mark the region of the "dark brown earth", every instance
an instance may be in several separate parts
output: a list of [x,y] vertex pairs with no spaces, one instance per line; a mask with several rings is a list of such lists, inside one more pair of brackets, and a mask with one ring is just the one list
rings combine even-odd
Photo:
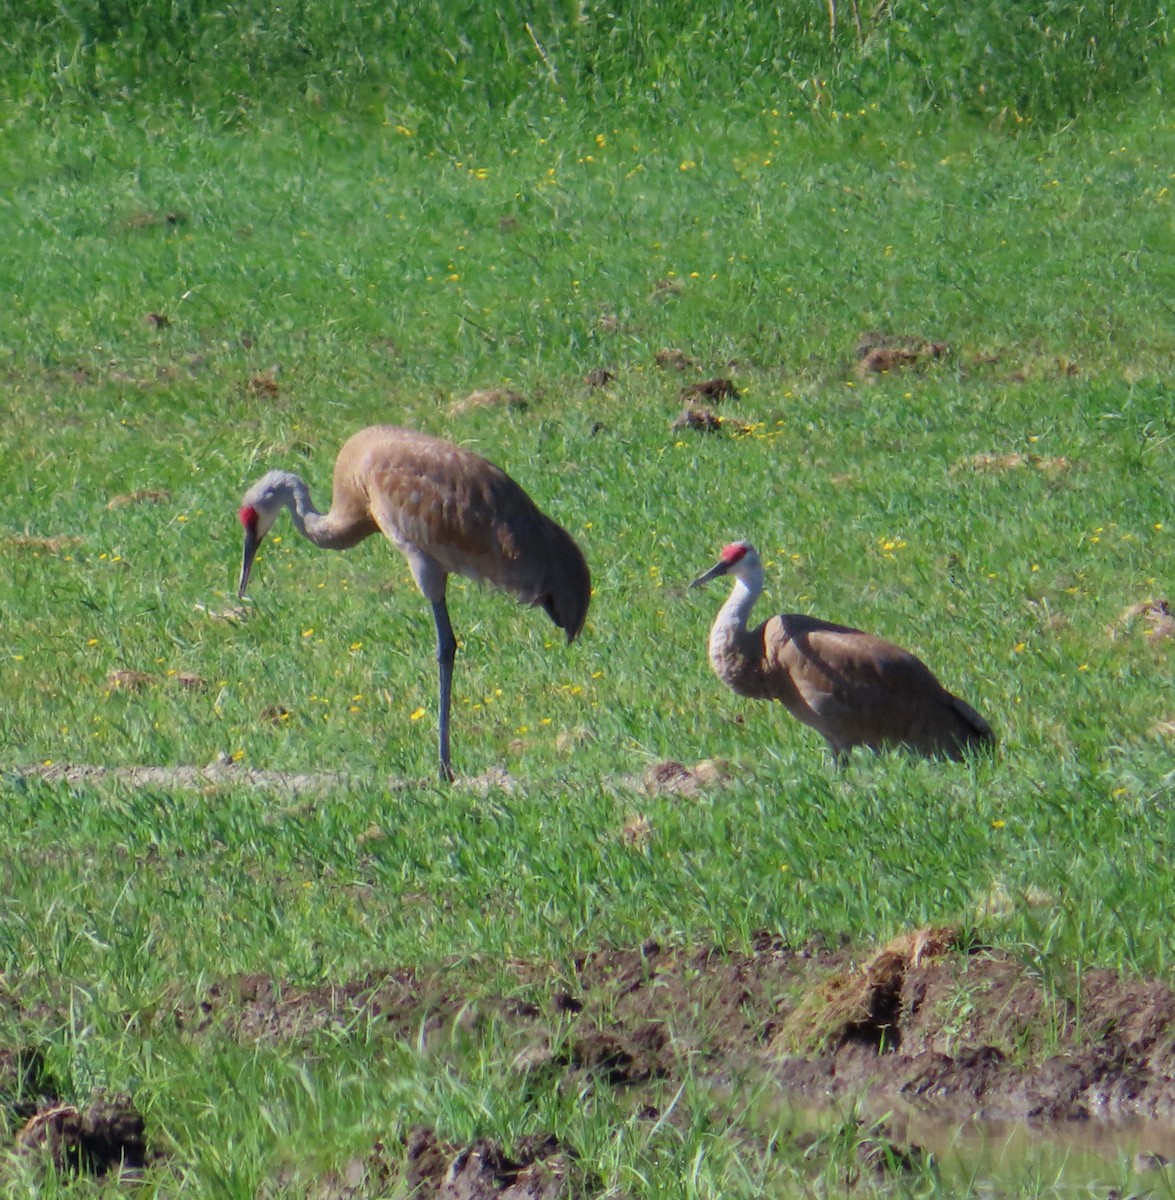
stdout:
[[[180,1034],[197,1041],[214,1033],[246,1042],[299,1042],[324,1029],[352,1027],[358,1017],[375,1035],[407,1040],[442,1055],[473,1043],[491,1027],[522,1087],[589,1089],[605,1087],[633,1096],[634,1111],[656,1120],[654,1082],[671,1089],[688,1076],[730,1095],[749,1079],[775,1085],[780,1096],[807,1105],[864,1099],[877,1106],[927,1109],[941,1119],[979,1117],[1037,1122],[1093,1122],[1131,1116],[1175,1118],[1175,992],[1165,984],[1096,971],[1045,987],[1034,972],[1007,952],[967,945],[954,928],[938,927],[911,932],[870,953],[816,943],[794,947],[764,932],[746,952],[646,944],[585,951],[567,972],[536,962],[455,963],[398,970],[316,987],[290,987],[264,974],[230,977],[168,1010]],[[322,1186],[324,1197],[367,1196],[372,1182],[404,1178],[414,1196],[468,1200],[591,1195],[597,1190],[573,1148],[544,1133],[515,1145],[445,1143],[431,1130],[417,1130],[395,1148],[377,1146]],[[61,1172],[135,1171],[152,1158],[151,1138],[129,1097],[96,1096],[86,1108],[58,1101],[34,1050],[0,1051],[0,1104],[9,1117],[10,1135],[25,1152],[44,1154]],[[921,1152],[873,1129],[857,1145],[862,1171],[913,1169]]]
[[1055,982],[1048,991],[1025,965],[1003,951],[961,948],[953,929],[929,929],[900,938],[869,956],[813,944],[795,949],[764,933],[748,954],[657,945],[585,952],[566,979],[538,964],[515,962],[507,968],[518,986],[513,994],[470,994],[469,968],[411,969],[310,989],[285,989],[267,976],[238,977],[211,988],[200,1003],[177,1009],[175,1021],[195,1037],[215,1021],[243,1039],[297,1039],[362,1015],[384,1023],[389,1035],[440,1043],[491,1022],[517,1040],[527,1070],[596,1079],[616,1088],[699,1073],[718,1083],[749,1068],[773,1079],[782,1091],[828,1100],[870,1094],[882,1099],[933,1103],[937,1112],[972,1117],[1081,1120],[1129,1115],[1175,1117],[1175,991],[1159,982],[1122,978],[1109,971],[1088,971],[1070,987]]

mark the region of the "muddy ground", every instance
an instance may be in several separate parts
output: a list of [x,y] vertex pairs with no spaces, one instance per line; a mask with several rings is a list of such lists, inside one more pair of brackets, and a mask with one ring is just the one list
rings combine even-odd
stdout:
[[[1003,952],[965,945],[950,927],[915,931],[877,950],[813,944],[794,947],[763,933],[748,954],[647,944],[585,952],[567,973],[526,961],[412,968],[311,988],[293,988],[263,974],[228,978],[166,1012],[184,1036],[197,1040],[214,1032],[241,1040],[297,1042],[323,1029],[369,1021],[379,1030],[440,1053],[477,1039],[491,1025],[523,1087],[607,1087],[631,1093],[635,1109],[688,1075],[729,1093],[752,1079],[803,1103],[870,1097],[880,1105],[928,1106],[940,1117],[1089,1123],[1131,1115],[1175,1118],[1175,991],[1165,985],[1096,971],[1046,989],[1023,963]],[[378,1145],[336,1179],[322,1181],[322,1196],[365,1196],[372,1181],[406,1173],[416,1196],[474,1199],[590,1195],[595,1189],[572,1148],[541,1135],[519,1146],[449,1145],[423,1128],[395,1149]],[[158,1154],[129,1097],[96,1097],[88,1107],[62,1103],[42,1077],[35,1050],[0,1050],[0,1099],[20,1095],[21,1109],[8,1099],[9,1124],[22,1151],[47,1155],[60,1171],[137,1171]],[[904,1162],[915,1147],[884,1146],[886,1162]]]
[[960,946],[953,930],[916,931],[867,954],[816,945],[793,948],[764,933],[749,954],[646,945],[585,953],[565,979],[536,964],[509,963],[517,993],[479,998],[463,989],[457,969],[411,970],[314,989],[285,989],[267,976],[238,977],[213,987],[201,1004],[176,1011],[176,1021],[195,1036],[213,1022],[228,1024],[241,1039],[296,1039],[363,1014],[405,1039],[444,1042],[460,1031],[473,1035],[490,1020],[522,1047],[517,1060],[527,1072],[589,1075],[618,1088],[689,1073],[720,1083],[751,1068],[793,1095],[835,1099],[869,1093],[884,1101],[932,1102],[937,1112],[997,1119],[1084,1120],[1130,1116],[1175,1117],[1175,991],[1166,985],[1088,970],[1077,987],[1046,990],[1022,963],[1003,952]]

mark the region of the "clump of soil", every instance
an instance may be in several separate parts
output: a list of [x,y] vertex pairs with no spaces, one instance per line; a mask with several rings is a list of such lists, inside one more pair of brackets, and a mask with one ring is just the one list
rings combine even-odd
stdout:
[[190,672],[169,672],[165,677],[134,669],[118,669],[108,673],[106,683],[109,691],[139,692],[149,687],[158,687],[168,681],[188,690],[200,690],[206,685],[206,681],[200,675]]
[[414,1200],[554,1200],[572,1194],[570,1186],[576,1155],[553,1135],[541,1134],[521,1139],[510,1156],[498,1144],[488,1139],[481,1139],[463,1147],[441,1142],[431,1129],[416,1129],[408,1139],[406,1183]]
[[83,1110],[72,1104],[58,1104],[36,1111],[16,1135],[17,1146],[23,1152],[45,1155],[58,1172],[103,1175],[112,1170],[123,1172],[140,1170],[146,1165],[147,1155],[143,1119],[128,1096],[118,1095],[107,1097],[98,1095]]
[[605,388],[615,381],[615,373],[610,369],[603,367],[598,367],[589,371],[584,378],[584,382],[589,388],[596,389]]
[[1116,640],[1140,628],[1146,638],[1159,639],[1175,636],[1175,617],[1172,616],[1170,604],[1166,599],[1149,599],[1124,608],[1117,621],[1106,627],[1107,636],[1112,640]]
[[950,346],[944,342],[938,342],[915,336],[891,335],[875,331],[860,335],[856,345],[857,375],[864,378],[913,366],[922,366],[931,361],[941,359],[950,353]]
[[715,433],[720,431],[722,427],[722,420],[707,407],[694,405],[688,405],[671,424],[670,429],[675,432],[684,429],[707,433]]
[[683,371],[696,366],[696,360],[691,357],[679,348],[663,348],[655,352],[654,361],[657,366],[668,369]]
[[739,394],[737,387],[730,378],[715,378],[709,380],[697,382],[684,386],[679,393],[679,399],[686,404],[697,401],[721,402],[726,399],[737,399]]
[[690,768],[674,760],[666,760],[652,765],[644,773],[642,779],[643,789],[651,794],[678,794],[688,796],[696,795],[701,788],[730,778],[731,770],[729,763],[721,759],[705,759]]
[[247,390],[256,396],[270,398],[279,397],[280,389],[276,376],[276,370],[270,370],[255,373],[249,377],[245,385]]

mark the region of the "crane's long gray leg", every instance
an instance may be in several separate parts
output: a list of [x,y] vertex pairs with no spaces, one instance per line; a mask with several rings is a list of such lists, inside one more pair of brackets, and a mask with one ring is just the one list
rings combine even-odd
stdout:
[[450,715],[452,680],[457,645],[444,598],[432,604],[437,636],[437,658],[439,669],[439,731],[440,777],[443,782],[451,782],[454,778],[450,758]]

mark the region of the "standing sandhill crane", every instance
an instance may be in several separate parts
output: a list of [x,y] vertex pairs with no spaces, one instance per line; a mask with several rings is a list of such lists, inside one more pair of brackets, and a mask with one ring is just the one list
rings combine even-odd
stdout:
[[452,781],[449,735],[452,675],[457,645],[446,605],[446,582],[450,573],[487,581],[513,594],[522,603],[541,606],[572,642],[584,625],[590,597],[590,574],[580,548],[565,530],[540,511],[524,490],[501,469],[475,454],[449,442],[408,429],[379,424],[359,431],[343,444],[335,463],[331,509],[324,515],[314,509],[307,485],[295,473],[271,470],[246,492],[238,513],[246,534],[238,594],[244,596],[256,550],[284,505],[299,531],[317,546],[343,551],[379,531],[404,555],[419,590],[431,604],[436,628],[439,672],[439,751],[441,780]]
[[717,564],[690,583],[694,588],[724,574],[735,576],[733,591],[718,613],[709,635],[709,656],[715,673],[739,695],[780,701],[795,718],[822,733],[839,767],[852,747],[863,744],[876,751],[896,745],[928,757],[961,758],[966,748],[994,744],[996,738],[987,722],[969,705],[946,690],[923,662],[907,651],[873,635],[799,614],[778,614],[752,630],[747,628],[748,617],[763,589],[764,575],[758,552],[745,541],[725,545]]

